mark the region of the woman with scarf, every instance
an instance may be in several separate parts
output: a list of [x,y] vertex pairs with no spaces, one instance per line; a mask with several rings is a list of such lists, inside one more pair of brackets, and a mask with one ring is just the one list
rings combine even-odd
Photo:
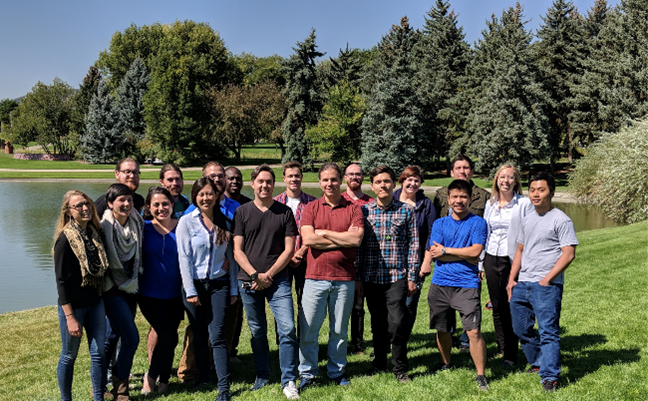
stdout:
[[158,393],[166,393],[171,372],[175,348],[178,342],[178,327],[184,316],[184,310],[181,294],[182,284],[178,260],[176,233],[177,219],[173,218],[173,202],[171,193],[163,187],[150,187],[145,203],[145,221],[143,243],[143,261],[144,271],[139,280],[138,302],[142,313],[157,334],[157,341],[150,358],[149,369],[144,375],[142,395],[151,393],[159,377]]
[[[104,298],[106,313],[113,331],[121,338],[121,347],[112,371],[113,391],[117,401],[129,401],[129,378],[134,356],[139,343],[139,334],[134,321],[136,309],[136,294],[138,290],[139,276],[142,271],[142,243],[144,222],[133,206],[133,191],[124,184],[113,184],[108,189],[105,196],[108,207],[102,216],[101,225],[104,234],[109,266],[105,276],[104,287],[105,293]],[[106,349],[106,355],[112,355],[112,349]]]
[[91,359],[91,378],[94,401],[103,400],[102,381],[106,361],[104,348],[105,332],[105,310],[102,296],[104,277],[108,262],[100,232],[99,222],[93,202],[85,193],[72,189],[64,195],[61,210],[55,230],[53,251],[58,295],[58,310],[62,347],[57,372],[61,400],[65,401],[72,400],[72,386],[74,366],[85,327]]
[[206,384],[209,379],[209,360],[207,343],[211,344],[218,381],[219,394],[217,400],[226,401],[230,400],[229,383],[229,359],[225,336],[225,324],[228,307],[238,299],[237,272],[230,243],[231,234],[228,230],[226,219],[217,203],[220,195],[216,186],[210,178],[204,177],[196,181],[192,189],[192,203],[197,207],[179,221],[177,230],[178,252],[183,288],[183,296],[185,307],[194,338],[193,344],[198,372],[197,385]]

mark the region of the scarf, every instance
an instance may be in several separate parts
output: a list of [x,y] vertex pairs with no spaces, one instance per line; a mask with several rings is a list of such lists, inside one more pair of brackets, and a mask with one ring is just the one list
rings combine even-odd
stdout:
[[[142,271],[142,263],[141,259],[143,232],[144,223],[141,217],[133,207],[125,225],[123,227],[114,217],[111,209],[106,209],[101,221],[101,226],[103,230],[106,242],[106,248],[109,264],[104,286],[104,290],[108,290],[115,286],[119,289],[128,293],[136,293],[138,290],[138,279],[139,275]],[[124,262],[132,262],[132,269],[127,269]]]
[[108,260],[100,233],[95,230],[92,226],[88,225],[87,229],[83,230],[76,221],[70,220],[63,231],[76,257],[78,258],[81,269],[82,277],[81,287],[91,286],[96,288],[99,294],[103,293],[104,274],[108,266]]

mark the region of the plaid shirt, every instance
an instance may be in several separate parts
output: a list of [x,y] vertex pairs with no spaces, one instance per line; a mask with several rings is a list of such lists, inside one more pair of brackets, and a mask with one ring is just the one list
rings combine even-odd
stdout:
[[[317,199],[317,198],[302,191],[299,197],[300,202],[297,208],[295,216],[294,215],[298,230],[302,229],[301,228],[301,215],[304,208],[308,203]],[[288,200],[287,194],[284,190],[284,192],[280,194],[273,198],[276,201],[286,205]],[[302,244],[302,240],[300,235],[298,234],[295,240],[295,252],[301,248]]]
[[364,216],[365,230],[362,244],[358,249],[356,263],[356,270],[357,278],[370,283],[383,284],[393,283],[407,276],[408,280],[415,282],[420,270],[419,251],[419,239],[414,208],[394,198],[393,202],[385,209],[380,208],[375,200],[361,207]]

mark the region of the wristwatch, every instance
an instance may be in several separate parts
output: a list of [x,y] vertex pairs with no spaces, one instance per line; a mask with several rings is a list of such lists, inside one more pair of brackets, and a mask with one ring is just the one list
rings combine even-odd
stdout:
[[442,255],[446,255],[446,247],[443,247],[442,250]]
[[250,275],[250,278],[254,281],[256,280],[258,276],[258,272],[255,271],[255,272]]

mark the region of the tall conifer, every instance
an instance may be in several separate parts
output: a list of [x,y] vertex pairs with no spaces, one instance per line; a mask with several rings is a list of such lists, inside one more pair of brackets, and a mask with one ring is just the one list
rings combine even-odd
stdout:
[[144,105],[144,94],[146,93],[150,79],[146,66],[141,58],[136,58],[120,83],[116,93],[115,111],[117,120],[116,130],[125,137],[124,149],[121,149],[125,156],[131,155],[134,153],[137,142],[144,138],[146,126],[144,119],[145,108]]
[[114,161],[118,156],[121,147],[123,143],[123,137],[115,130],[117,119],[113,104],[113,99],[106,84],[106,80],[101,80],[98,87],[98,91],[92,99],[88,112],[85,119],[85,131],[80,140],[84,160],[91,163],[106,163]]

